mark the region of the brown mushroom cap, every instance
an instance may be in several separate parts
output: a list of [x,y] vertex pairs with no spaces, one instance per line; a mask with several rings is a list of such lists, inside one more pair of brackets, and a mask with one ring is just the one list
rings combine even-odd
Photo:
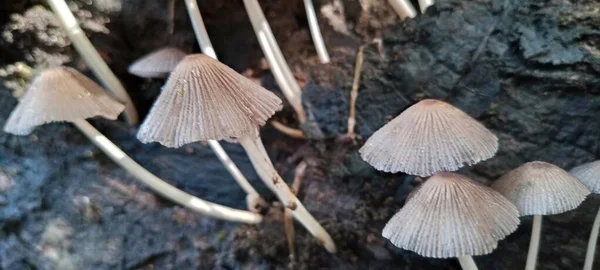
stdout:
[[362,158],[377,169],[392,173],[400,171],[411,175],[428,176],[440,171],[456,171],[465,164],[471,165],[494,156],[498,148],[498,140],[496,136],[473,118],[449,104],[438,100],[426,99],[410,107],[394,119],[373,134],[359,151]]
[[562,213],[574,209],[579,206],[590,192],[579,180],[567,172],[555,165],[545,162],[536,161],[526,163],[502,176],[502,177],[493,183],[492,188],[501,193],[517,206],[521,216],[532,215],[549,215]]
[[137,136],[139,140],[145,143],[156,141],[168,147],[178,147],[184,144],[198,141],[215,140],[240,137],[251,134],[264,124],[274,113],[282,108],[282,101],[274,94],[241,75],[225,65],[207,56],[200,54],[186,56],[175,68],[149,114],[141,126]]
[[424,182],[419,188],[414,190],[402,209],[389,220],[384,229],[382,235],[398,247],[412,251],[426,257],[445,258],[488,254],[497,247],[497,242],[516,230],[519,223],[518,212],[513,204],[496,191],[475,182],[464,176],[446,172],[436,174]]
[[18,105],[12,112],[4,127],[4,131],[12,134],[21,135],[29,134],[36,126],[52,122],[71,121],[99,116],[113,120],[124,110],[124,106],[112,98],[97,84],[73,68],[65,67],[56,67],[44,71],[37,76]]
[[166,47],[148,54],[137,60],[128,67],[128,72],[142,78],[163,78],[167,76],[186,55],[184,52],[176,48],[170,47]]
[[599,194],[600,192],[600,160],[591,162],[575,167],[569,172],[580,180],[592,193]]

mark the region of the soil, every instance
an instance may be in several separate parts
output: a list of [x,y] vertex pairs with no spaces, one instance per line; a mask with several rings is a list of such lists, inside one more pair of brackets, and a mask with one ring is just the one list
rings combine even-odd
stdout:
[[[357,150],[374,131],[415,102],[427,97],[448,101],[482,122],[500,138],[500,149],[496,157],[459,171],[486,185],[521,163],[536,160],[551,162],[565,169],[600,158],[600,46],[600,3],[593,0],[440,0],[424,14],[400,23],[385,0],[315,0],[322,31],[333,62],[320,65],[311,41],[302,0],[265,0],[260,2],[285,56],[304,89],[304,100],[324,140],[294,140],[267,126],[262,129],[263,142],[283,179],[292,179],[296,165],[304,159],[309,166],[298,197],[331,234],[338,247],[337,254],[328,254],[300,225],[296,224],[296,259],[290,260],[283,228],[281,208],[275,202],[261,224],[253,226],[220,221],[195,214],[158,197],[119,168],[70,124],[58,123],[39,127],[30,136],[18,137],[0,132],[0,269],[450,269],[460,269],[457,261],[425,258],[393,246],[380,233],[387,220],[402,206],[407,195],[422,179],[406,175],[378,172],[360,159]],[[171,35],[166,32],[168,1],[116,0],[68,1],[87,34],[130,93],[142,117],[148,112],[164,81],[146,80],[126,74],[127,65],[137,58],[164,45],[174,45],[190,53],[199,52],[183,1],[176,1],[175,32]],[[65,36],[56,17],[42,1],[13,0],[0,3],[0,122],[2,126],[33,75],[51,65],[66,64],[92,75]],[[189,193],[211,201],[238,208],[245,208],[245,196],[206,145],[195,143],[174,150],[155,144],[144,145],[135,139],[136,129],[118,121],[94,119],[92,123],[144,167]],[[239,72],[251,75],[265,87],[282,96],[264,60],[241,1],[198,1],[219,59]],[[538,269],[580,269],[583,265],[587,240],[600,198],[592,194],[578,209],[562,214],[545,217]],[[501,242],[492,254],[474,257],[480,269],[519,269],[525,264],[532,219],[524,216],[518,230]],[[360,45],[365,45],[365,56],[357,104],[357,141],[352,142],[343,136],[347,129],[348,104],[356,55]],[[258,178],[240,146],[223,142],[225,149],[248,178],[269,201],[275,199]],[[292,126],[298,126],[292,109],[288,106],[273,118]],[[380,39],[381,47],[371,42]]]

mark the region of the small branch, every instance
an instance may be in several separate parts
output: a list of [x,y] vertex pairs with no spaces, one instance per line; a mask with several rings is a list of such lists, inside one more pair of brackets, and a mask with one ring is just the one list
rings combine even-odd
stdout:
[[353,139],[355,138],[356,110],[356,102],[358,95],[358,91],[360,84],[360,77],[362,72],[363,58],[364,53],[363,53],[365,45],[361,45],[359,49],[356,59],[354,74],[353,83],[350,95],[350,108],[348,120],[348,128],[347,137]]
[[[284,226],[287,240],[288,244],[288,248],[290,252],[290,258],[293,262],[295,259],[295,250],[294,245],[295,231],[293,221],[293,211],[288,208],[285,208],[284,213]],[[306,168],[307,168],[307,164],[305,161],[301,161],[296,168],[294,180],[292,186],[292,192],[296,195],[298,194],[302,181],[304,177]]]
[[330,58],[323,40],[323,37],[321,33],[316,14],[312,0],[304,0],[304,4],[307,16],[309,26],[312,38],[318,55],[321,61],[321,63],[326,64],[330,62]]
[[74,46],[88,66],[98,78],[104,86],[114,94],[118,100],[125,104],[125,108],[124,115],[129,125],[136,125],[139,121],[137,112],[128,93],[118,79],[105,62],[80,27],[65,1],[63,0],[47,0],[51,7],[60,20]]
[[285,125],[280,122],[275,120],[271,120],[270,123],[274,128],[284,134],[296,139],[306,139],[302,131],[297,129],[291,128]]

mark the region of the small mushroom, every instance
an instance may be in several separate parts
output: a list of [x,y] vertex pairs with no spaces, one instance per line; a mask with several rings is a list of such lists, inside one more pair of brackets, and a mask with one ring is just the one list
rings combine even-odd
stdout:
[[184,58],[173,71],[164,88],[138,132],[138,139],[145,143],[156,141],[168,147],[178,147],[184,144],[200,141],[230,139],[237,139],[246,151],[260,177],[285,205],[294,211],[294,216],[331,252],[335,252],[335,245],[329,235],[304,207],[275,170],[265,150],[259,135],[258,130],[272,115],[282,107],[281,100],[275,95],[216,60],[206,55],[194,54]]
[[184,192],[169,184],[146,170],[132,159],[85,120],[87,118],[98,116],[114,120],[125,107],[104,93],[101,87],[74,69],[66,67],[57,67],[45,71],[35,78],[25,95],[9,117],[4,128],[5,132],[21,135],[29,134],[37,126],[52,122],[71,122],[114,161],[129,173],[164,197],[205,215],[232,221],[251,223],[257,223],[261,221],[261,216],[247,211],[242,211],[205,201]]
[[500,194],[492,189],[477,183],[466,177],[458,174],[446,172],[441,172],[432,176],[412,192],[401,210],[390,219],[383,230],[383,236],[391,241],[397,247],[413,251],[422,256],[434,258],[448,258],[457,257],[464,269],[477,269],[471,257],[491,253],[497,246],[498,241],[503,239],[509,234],[515,231],[519,223],[517,208],[509,201]]
[[529,250],[527,259],[526,270],[531,270],[535,269],[539,247],[540,237],[542,222],[542,215],[548,215],[559,214],[574,209],[579,206],[590,192],[579,180],[567,172],[555,165],[549,163],[538,161],[526,163],[504,175],[492,184],[492,188],[501,193],[517,206],[521,216],[534,215],[532,232]]
[[[600,160],[598,161],[590,162],[579,166],[572,169],[570,173],[579,179],[592,193],[596,194],[600,194]],[[584,266],[583,270],[592,270],[595,255],[595,251],[597,243],[599,228],[600,230],[600,207],[593,223],[588,244]]]
[[168,75],[175,67],[186,55],[183,51],[173,47],[165,47],[148,54],[137,60],[128,67],[128,72],[142,78],[163,78],[168,76]]
[[394,173],[400,171],[411,175],[428,176],[440,171],[456,171],[465,164],[471,165],[494,156],[498,148],[498,139],[494,134],[467,114],[447,103],[432,99],[426,99],[410,107],[373,134],[359,151],[362,158],[378,170]]

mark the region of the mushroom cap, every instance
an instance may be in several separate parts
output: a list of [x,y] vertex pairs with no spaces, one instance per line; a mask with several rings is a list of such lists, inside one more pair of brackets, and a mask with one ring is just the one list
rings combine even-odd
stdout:
[[562,213],[574,209],[579,206],[590,192],[577,178],[555,165],[549,163],[536,161],[526,163],[515,169],[507,173],[493,183],[492,188],[501,193],[517,206],[521,216],[532,215],[549,215]]
[[182,51],[173,47],[165,47],[148,54],[137,60],[128,67],[128,72],[142,78],[165,78],[187,54]]
[[591,162],[575,167],[569,172],[581,181],[592,193],[599,194],[600,192],[600,160]]
[[382,235],[398,247],[412,251],[426,257],[445,258],[464,256],[483,255],[492,252],[497,246],[498,241],[515,231],[519,223],[518,212],[516,207],[502,195],[492,189],[477,183],[464,176],[447,172],[440,172],[425,181],[419,188],[414,190],[402,209],[389,220],[384,229]]
[[494,134],[474,119],[460,110],[447,103],[437,100],[427,99],[421,101],[407,109],[373,134],[359,151],[362,158],[378,170],[394,173],[400,171],[411,175],[428,176],[440,171],[456,171],[465,164],[471,165],[494,156],[498,148],[498,139]]
[[270,118],[274,113],[282,108],[282,101],[274,94],[241,75],[225,65],[207,56],[200,54],[193,54],[185,57],[175,68],[150,112],[141,126],[137,136],[140,141],[147,143],[156,141],[168,147],[177,147],[190,142],[236,138],[252,134]]
[[4,132],[20,135],[27,135],[37,126],[52,122],[71,121],[99,116],[113,120],[124,110],[124,105],[116,101],[111,97],[97,84],[73,68],[60,66],[48,69],[42,72],[35,78],[24,96],[9,117],[4,127]]

